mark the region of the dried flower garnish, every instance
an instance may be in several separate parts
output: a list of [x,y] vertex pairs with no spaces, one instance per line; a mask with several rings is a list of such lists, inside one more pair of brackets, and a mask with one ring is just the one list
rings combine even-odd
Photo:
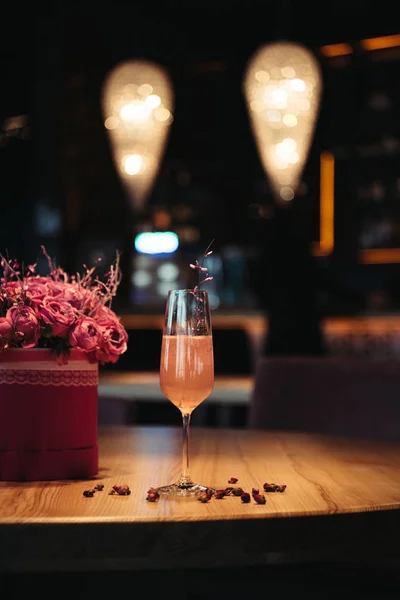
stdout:
[[256,503],[259,504],[264,504],[266,503],[266,499],[264,495],[257,493],[258,494],[253,494],[253,498]]
[[102,491],[104,489],[104,485],[102,484],[98,484],[94,486],[94,490],[98,491]]
[[288,485],[279,485],[274,483],[270,483],[266,482],[265,484],[264,482],[263,488],[265,492],[284,492],[287,486]]
[[232,477],[228,480],[228,483],[236,484],[238,482],[238,478]]
[[195,335],[207,335],[209,330],[209,326],[205,318],[204,311],[201,305],[204,300],[204,295],[201,294],[200,289],[201,284],[211,280],[214,278],[208,274],[208,269],[204,266],[204,262],[207,257],[213,253],[210,248],[214,240],[212,240],[204,253],[201,263],[201,265],[197,259],[194,264],[190,264],[190,268],[191,268],[197,271],[198,278],[198,282],[192,290],[190,290],[191,293],[197,301],[197,305],[195,309],[197,312],[197,321],[194,329]]
[[210,501],[212,497],[212,496],[204,492],[198,496],[198,501],[203,502],[201,503],[206,503]]
[[154,494],[148,494],[146,498],[147,501],[150,502],[154,502],[158,501],[159,497],[159,494],[158,494],[152,493]]
[[208,269],[204,265],[205,259],[212,254],[213,251],[210,251],[210,248],[214,241],[213,239],[207,247],[203,255],[201,265],[196,259],[195,264],[190,264],[190,267],[198,272],[198,284],[194,287],[193,292],[194,295],[201,303],[202,299],[199,293],[201,284],[211,280],[214,278],[208,274]]
[[[252,487],[251,494],[246,492],[240,487],[233,487],[231,486],[224,489],[206,488],[205,491],[198,495],[197,500],[202,503],[208,503],[212,498],[219,499],[229,496],[240,496],[242,503],[250,503],[252,497],[255,503],[262,505],[267,503],[265,495],[260,493],[259,488]],[[282,492],[286,490],[286,485],[280,485],[267,482],[263,484],[264,491],[269,492]],[[146,500],[150,502],[156,502],[160,496],[156,488],[152,487],[148,490]],[[112,491],[109,493],[116,493],[115,488],[122,488],[125,486],[114,486]],[[237,482],[238,478],[231,478],[228,482]]]
[[160,497],[158,492],[156,488],[151,487],[148,491],[147,494],[146,500],[150,502],[156,502],[159,498]]
[[83,492],[83,496],[88,497],[93,497],[95,493],[95,489],[89,489],[91,490],[86,490]]
[[115,494],[122,495],[130,495],[131,491],[128,485],[126,484],[122,484],[120,485],[114,485],[111,490],[110,489],[109,495]]
[[225,490],[221,489],[217,490],[215,490],[214,497],[217,499],[221,499],[225,497],[227,495]]
[[204,492],[199,495],[198,500],[203,503],[209,502],[215,494],[216,492],[217,491],[213,488],[206,488]]

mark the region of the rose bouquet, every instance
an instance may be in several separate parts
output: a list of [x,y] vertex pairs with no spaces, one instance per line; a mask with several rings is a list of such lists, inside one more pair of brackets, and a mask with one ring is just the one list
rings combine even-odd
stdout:
[[57,362],[66,365],[71,350],[79,350],[85,353],[89,362],[102,364],[116,362],[121,354],[126,351],[128,338],[126,330],[111,307],[112,301],[116,294],[121,278],[118,254],[102,281],[97,275],[98,264],[90,268],[85,266],[82,274],[69,275],[62,268],[57,267],[43,246],[42,251],[47,260],[49,273],[45,276],[36,274],[36,264],[24,268],[19,265],[18,261],[0,256],[0,352],[11,348],[46,348],[54,351]]

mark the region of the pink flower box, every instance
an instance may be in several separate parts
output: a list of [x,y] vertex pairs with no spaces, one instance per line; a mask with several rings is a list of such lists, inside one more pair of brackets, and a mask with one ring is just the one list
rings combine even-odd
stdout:
[[127,348],[128,334],[111,306],[122,276],[119,266],[119,252],[102,279],[96,272],[99,258],[91,268],[84,265],[83,273],[69,274],[55,264],[42,245],[42,253],[48,264],[48,275],[36,275],[36,263],[25,267],[13,258],[6,258],[0,252],[0,480],[19,481],[72,479],[88,479],[98,472],[97,428],[98,420],[98,364],[114,363]]
[[0,481],[20,481],[78,479],[90,478],[98,473],[97,417],[98,413],[98,362],[92,363],[87,360],[87,353],[77,350],[72,350],[67,364],[59,364],[50,349],[31,348],[27,349],[13,348],[0,353]]

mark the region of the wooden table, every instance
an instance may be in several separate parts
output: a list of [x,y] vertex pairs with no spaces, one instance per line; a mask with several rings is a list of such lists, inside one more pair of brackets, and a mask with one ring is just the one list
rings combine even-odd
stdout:
[[[229,567],[326,560],[375,560],[400,557],[398,538],[400,522],[400,446],[396,445],[285,432],[192,428],[191,473],[198,482],[218,488],[227,488],[230,477],[238,477],[238,485],[250,492],[252,487],[262,488],[264,481],[288,485],[285,493],[268,493],[266,505],[242,504],[240,497],[229,497],[204,504],[195,499],[160,499],[156,504],[145,501],[148,488],[172,482],[180,471],[181,429],[173,427],[109,427],[99,430],[100,470],[96,481],[61,481],[18,483],[0,482],[0,572],[11,574],[53,571],[64,572],[154,569],[181,569],[195,567]],[[127,496],[109,495],[112,485],[127,483],[133,493]],[[96,483],[103,483],[105,487],[90,499],[82,494]]]

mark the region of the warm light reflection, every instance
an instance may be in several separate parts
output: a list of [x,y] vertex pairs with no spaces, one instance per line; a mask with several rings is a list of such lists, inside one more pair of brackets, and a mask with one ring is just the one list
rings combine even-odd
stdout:
[[400,46],[400,34],[385,36],[381,37],[371,38],[361,40],[360,44],[363,49],[369,51],[391,48]]
[[161,162],[170,126],[173,120],[173,91],[171,83],[165,71],[159,66],[148,61],[132,60],[120,64],[107,75],[102,92],[102,103],[104,122],[112,147],[114,162],[128,194],[133,206],[137,209],[142,209],[155,181]]
[[320,48],[321,53],[325,56],[330,58],[340,56],[344,56],[349,55],[353,53],[353,49],[350,44],[346,43],[340,43],[334,44],[326,45]]
[[[366,51],[373,51],[392,48],[400,47],[400,34],[391,35],[371,38],[362,39],[359,43],[361,48]],[[339,43],[322,46],[319,51],[326,57],[330,58],[349,55],[353,54],[353,47],[348,43]]]
[[276,42],[259,48],[249,62],[244,79],[244,91],[252,127],[261,161],[276,196],[280,201],[291,201],[296,193],[309,151],[319,107],[322,83],[319,66],[313,54],[301,45],[287,42]]
[[359,252],[359,262],[362,264],[395,264],[400,263],[400,248],[378,248],[374,249],[364,249]]
[[[335,205],[335,160],[333,155],[329,152],[322,152],[320,160],[320,239],[318,243],[313,244],[313,254],[316,256],[326,256],[332,253],[334,248],[334,227]],[[373,248],[359,250],[358,259],[361,264],[395,264],[400,263],[400,248]]]
[[334,211],[335,209],[334,202],[335,163],[333,154],[326,152],[322,152],[320,159],[320,241],[314,245],[314,254],[317,256],[325,256],[331,254],[334,248]]

